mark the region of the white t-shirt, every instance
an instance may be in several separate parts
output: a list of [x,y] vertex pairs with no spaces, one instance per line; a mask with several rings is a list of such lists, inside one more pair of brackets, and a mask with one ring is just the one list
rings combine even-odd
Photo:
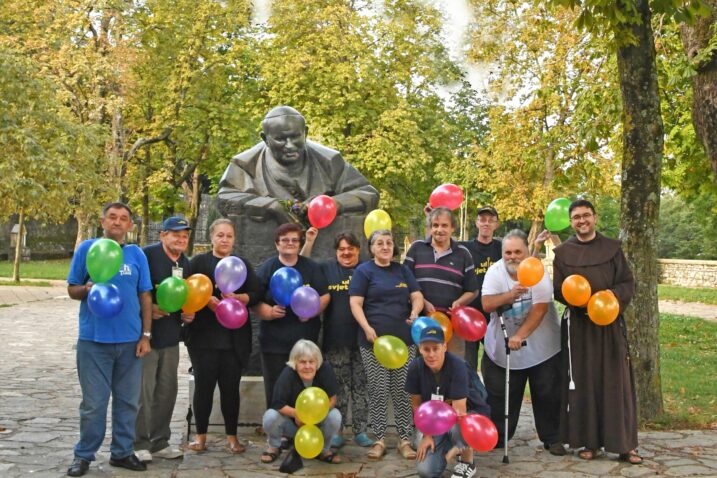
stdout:
[[[560,351],[560,321],[552,299],[552,285],[547,269],[541,281],[516,300],[510,310],[504,312],[503,317],[509,338],[513,335],[522,324],[527,316],[532,304],[547,303],[549,308],[540,324],[527,339],[527,345],[517,351],[511,350],[511,370],[525,369],[539,364],[552,357]],[[506,367],[505,342],[497,312],[492,312],[490,321],[484,341],[485,351],[489,358],[496,364],[502,367]],[[517,282],[512,279],[506,269],[502,259],[490,266],[485,276],[482,288],[482,296],[502,294],[509,291]]]

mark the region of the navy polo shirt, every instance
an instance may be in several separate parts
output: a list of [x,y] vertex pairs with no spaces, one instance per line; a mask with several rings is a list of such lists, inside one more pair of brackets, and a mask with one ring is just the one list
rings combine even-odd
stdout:
[[333,259],[329,261],[321,263],[321,269],[327,279],[328,289],[331,299],[323,314],[323,351],[341,348],[355,349],[357,345],[357,338],[360,328],[353,316],[350,309],[349,294],[349,284],[355,268],[346,268],[340,265],[337,260]]

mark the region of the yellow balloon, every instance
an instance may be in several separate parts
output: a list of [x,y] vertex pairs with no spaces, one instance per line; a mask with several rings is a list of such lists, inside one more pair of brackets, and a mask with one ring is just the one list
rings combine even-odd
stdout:
[[408,348],[404,342],[399,338],[391,335],[385,335],[378,338],[374,341],[373,348],[374,353],[378,361],[385,367],[389,369],[394,369],[401,368],[406,362],[408,358]]
[[324,439],[320,429],[314,425],[304,425],[299,428],[295,435],[294,442],[296,451],[304,458],[311,459],[319,455],[323,448],[324,444]]
[[391,218],[387,212],[381,209],[377,209],[370,212],[366,217],[364,223],[364,231],[367,238],[369,238],[372,233],[377,230],[391,230],[392,224]]
[[325,391],[318,387],[307,387],[299,394],[296,400],[295,407],[297,416],[302,423],[310,425],[314,425],[323,421],[329,413],[329,397]]

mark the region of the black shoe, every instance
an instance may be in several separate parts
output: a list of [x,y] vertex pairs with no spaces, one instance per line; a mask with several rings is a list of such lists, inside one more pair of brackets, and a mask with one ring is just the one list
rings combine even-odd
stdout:
[[89,471],[90,462],[81,458],[75,457],[72,463],[68,469],[67,474],[69,476],[77,477],[85,475]]
[[293,473],[297,471],[303,467],[303,462],[300,456],[296,450],[292,448],[283,461],[279,469],[280,472],[289,474]]
[[562,456],[566,455],[566,451],[562,443],[554,443],[550,445],[544,444],[544,448],[549,451],[550,454],[557,456]]
[[109,463],[112,466],[116,467],[120,467],[134,471],[145,471],[147,468],[146,464],[140,461],[138,457],[133,453],[122,459],[110,458]]

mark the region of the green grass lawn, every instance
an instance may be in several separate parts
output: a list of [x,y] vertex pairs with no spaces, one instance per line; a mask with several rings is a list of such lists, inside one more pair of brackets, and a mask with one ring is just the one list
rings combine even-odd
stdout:
[[14,282],[11,280],[0,280],[0,286],[24,286],[45,287],[49,287],[52,285],[50,282],[39,280],[35,280],[31,281],[21,280],[18,282]]
[[[65,280],[68,274],[70,263],[70,258],[65,259],[37,261],[22,262],[20,266],[20,275],[21,279],[42,279]],[[13,265],[11,261],[0,261],[0,277],[12,277]]]
[[686,302],[700,302],[710,304],[717,304],[717,289],[701,288],[691,288],[667,285],[660,284],[658,287],[658,297],[662,300],[678,300]]

